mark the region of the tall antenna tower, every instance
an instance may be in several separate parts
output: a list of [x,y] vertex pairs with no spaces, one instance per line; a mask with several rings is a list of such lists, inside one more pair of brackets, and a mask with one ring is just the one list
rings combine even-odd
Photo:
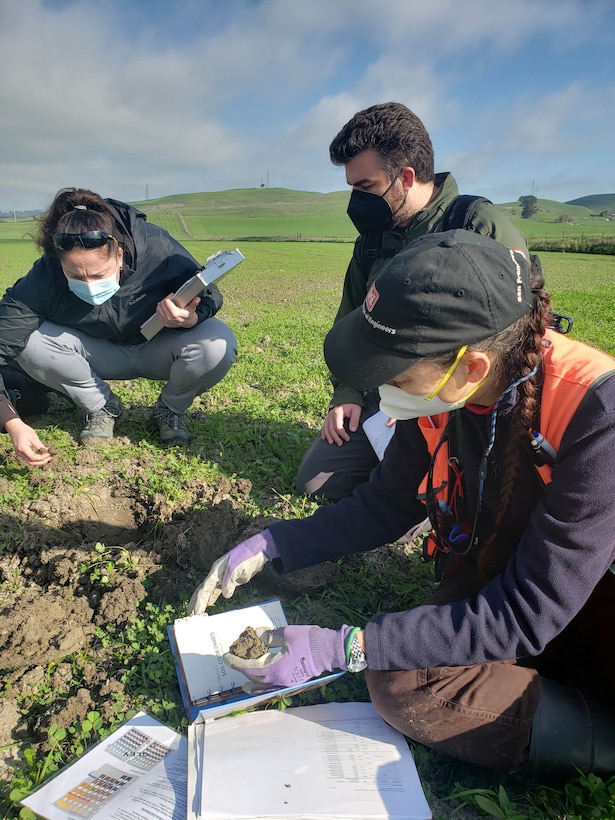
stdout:
[[147,183],[145,186],[145,200],[148,200],[149,198],[149,187]]
[[536,181],[532,180],[532,196],[536,197],[536,187],[535,182]]

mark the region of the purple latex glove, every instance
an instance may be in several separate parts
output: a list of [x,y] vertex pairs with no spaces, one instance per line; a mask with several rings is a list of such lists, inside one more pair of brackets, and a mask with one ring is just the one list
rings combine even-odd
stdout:
[[204,613],[207,607],[212,606],[221,594],[226,598],[231,598],[237,586],[247,583],[251,578],[263,569],[267,562],[278,556],[277,550],[272,535],[269,530],[265,530],[240,543],[220,558],[213,564],[207,577],[192,595],[188,608],[188,615],[196,615]]
[[346,670],[346,641],[353,628],[344,624],[338,631],[313,625],[287,626],[271,630],[266,628],[255,629],[258,635],[268,647],[268,651],[257,659],[243,659],[226,652],[222,659],[229,666],[237,670],[264,689],[289,686],[302,683],[318,676],[325,671],[332,671],[336,669]]

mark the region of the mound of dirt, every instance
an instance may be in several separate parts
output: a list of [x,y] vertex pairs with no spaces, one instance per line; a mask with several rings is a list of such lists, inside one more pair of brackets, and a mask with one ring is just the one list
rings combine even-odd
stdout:
[[[26,739],[29,745],[44,744],[48,727],[54,723],[66,728],[95,708],[105,719],[112,716],[114,696],[131,693],[125,673],[100,645],[95,629],[100,626],[120,635],[138,616],[138,604],[145,598],[157,603],[186,601],[216,559],[235,544],[265,527],[268,521],[246,517],[251,489],[250,481],[219,478],[214,484],[196,476],[183,484],[181,500],[170,503],[164,496],[144,494],[140,489],[157,466],[155,453],[119,464],[113,469],[101,469],[99,449],[86,447],[76,449],[71,459],[57,452],[48,467],[29,473],[31,502],[0,505],[0,532],[10,550],[3,552],[0,543],[0,665],[5,683],[0,704],[0,780],[10,778],[10,765],[19,764],[18,741]],[[295,580],[281,581],[274,573],[264,573],[262,589],[266,594],[315,589],[334,578],[338,569],[333,565],[295,574]],[[46,686],[55,697],[43,714],[29,713],[29,706]],[[12,482],[0,477],[0,499],[15,497]],[[10,443],[5,436],[0,443],[0,459],[11,459]],[[120,436],[108,445],[121,454],[124,442]],[[81,658],[78,669],[68,659]]]

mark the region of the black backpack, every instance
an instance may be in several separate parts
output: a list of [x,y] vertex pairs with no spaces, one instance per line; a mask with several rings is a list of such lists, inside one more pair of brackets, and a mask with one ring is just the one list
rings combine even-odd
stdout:
[[[457,229],[468,229],[478,206],[483,202],[492,204],[490,200],[484,197],[476,195],[458,195],[451,202],[444,212],[442,231]],[[403,244],[398,248],[381,248],[383,234],[382,230],[365,233],[361,253],[361,265],[366,274],[366,281],[376,258],[393,257],[403,249]],[[571,331],[573,324],[573,318],[567,315],[551,312],[550,328],[565,335]],[[535,254],[530,254],[530,264],[541,272],[541,265],[539,257]]]
[[[444,212],[443,219],[442,231],[457,229],[468,229],[472,219],[478,207],[481,203],[493,204],[487,198],[476,195],[459,195],[453,199]],[[364,235],[360,260],[361,266],[368,276],[376,258],[393,257],[404,247],[394,248],[382,248],[383,231],[373,231]]]

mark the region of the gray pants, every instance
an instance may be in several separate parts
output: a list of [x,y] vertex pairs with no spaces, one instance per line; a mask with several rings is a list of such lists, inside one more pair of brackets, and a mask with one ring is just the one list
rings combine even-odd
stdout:
[[219,382],[226,374],[236,359],[237,343],[234,335],[228,325],[213,317],[189,329],[163,329],[152,340],[132,345],[95,337],[75,329],[45,322],[31,335],[25,348],[17,357],[17,361],[30,376],[39,382],[68,396],[78,406],[90,414],[105,406],[112,392],[106,380],[142,378],[167,382],[162,391],[162,399],[165,405],[177,413],[185,414],[195,398]]
[[345,424],[351,439],[341,445],[330,444],[318,434],[302,459],[295,481],[295,486],[298,493],[322,497],[332,501],[337,501],[351,494],[355,487],[369,480],[370,473],[380,461],[362,427],[363,422],[379,410],[379,396],[377,391],[369,391],[364,394],[365,406],[362,410],[359,427],[356,432],[348,431],[346,419]]

